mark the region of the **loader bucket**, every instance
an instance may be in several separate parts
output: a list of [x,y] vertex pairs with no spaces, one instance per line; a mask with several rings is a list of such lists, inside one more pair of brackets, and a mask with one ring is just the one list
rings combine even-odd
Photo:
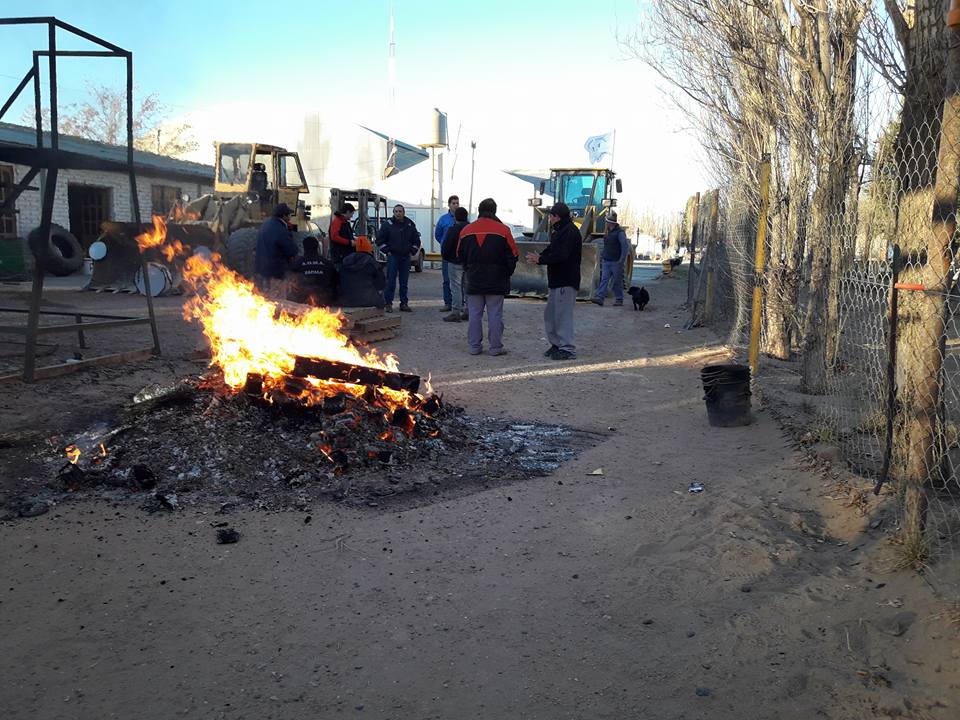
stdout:
[[[106,245],[106,253],[104,257],[93,262],[93,273],[86,289],[107,291],[136,292],[135,277],[141,266],[141,255],[135,238],[153,227],[152,224],[128,222],[124,223],[108,221],[101,225],[102,234],[98,239]],[[215,250],[215,235],[209,226],[201,223],[193,224],[169,223],[167,227],[167,237],[178,240],[188,249],[187,255],[169,262],[157,248],[150,248],[143,252],[143,260],[165,264],[174,279],[174,286],[180,285],[177,279],[182,277],[182,265],[188,255],[199,245]]]

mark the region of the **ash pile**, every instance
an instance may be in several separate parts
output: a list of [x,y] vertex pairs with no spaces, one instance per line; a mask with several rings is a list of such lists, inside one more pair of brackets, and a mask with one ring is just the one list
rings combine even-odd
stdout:
[[229,509],[302,510],[325,500],[361,506],[412,506],[548,474],[600,440],[598,436],[561,426],[470,416],[437,395],[424,396],[403,388],[395,389],[368,383],[303,403],[304,378],[291,375],[279,386],[264,390],[261,377],[249,376],[242,393],[228,388],[217,370],[206,375],[140,391],[118,424],[108,431],[87,433],[68,448],[69,462],[48,460],[58,465],[50,491],[77,497],[136,501],[147,511],[168,511],[190,506]]

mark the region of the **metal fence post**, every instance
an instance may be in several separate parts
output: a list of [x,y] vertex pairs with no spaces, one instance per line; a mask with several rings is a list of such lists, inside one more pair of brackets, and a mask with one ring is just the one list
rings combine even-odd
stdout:
[[761,159],[760,172],[760,205],[757,223],[751,326],[749,349],[749,362],[752,376],[756,376],[758,372],[762,309],[763,275],[765,269],[766,253],[766,240],[769,205],[770,159],[769,154],[764,154]]

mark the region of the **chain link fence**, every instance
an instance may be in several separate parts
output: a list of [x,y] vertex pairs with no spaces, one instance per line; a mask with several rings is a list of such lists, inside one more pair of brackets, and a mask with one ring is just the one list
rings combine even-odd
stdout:
[[[960,240],[956,227],[959,154],[936,123],[927,121],[907,130],[894,123],[886,126],[874,144],[875,152],[855,172],[847,172],[848,186],[842,200],[826,212],[815,206],[816,182],[800,197],[776,167],[769,187],[758,183],[735,184],[700,195],[691,242],[697,262],[688,297],[690,324],[714,327],[745,358],[753,341],[762,353],[757,380],[762,390],[765,370],[790,373],[815,410],[808,435],[839,447],[849,469],[873,482],[896,506],[896,527],[891,535],[898,564],[920,568],[934,585],[952,599],[960,596],[960,347],[960,292],[957,287]],[[769,207],[762,258],[757,254],[758,221],[765,196]],[[762,288],[762,302],[752,330],[754,287]],[[824,233],[818,246],[814,232]]]

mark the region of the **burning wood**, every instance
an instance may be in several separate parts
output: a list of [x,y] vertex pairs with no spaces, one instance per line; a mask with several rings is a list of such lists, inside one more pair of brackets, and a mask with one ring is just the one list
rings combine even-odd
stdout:
[[420,377],[415,375],[323,359],[298,356],[295,360],[292,374],[299,377],[311,377],[331,381],[336,381],[358,385],[384,387],[394,390],[415,393],[419,390]]

